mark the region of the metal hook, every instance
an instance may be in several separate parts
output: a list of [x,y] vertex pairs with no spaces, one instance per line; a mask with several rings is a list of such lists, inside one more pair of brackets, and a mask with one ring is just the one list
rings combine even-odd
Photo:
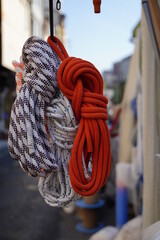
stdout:
[[60,0],[57,0],[56,5],[56,9],[59,10],[61,9],[61,4]]

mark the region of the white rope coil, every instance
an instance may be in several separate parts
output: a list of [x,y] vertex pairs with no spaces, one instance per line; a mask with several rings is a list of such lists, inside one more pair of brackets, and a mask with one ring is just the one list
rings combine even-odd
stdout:
[[71,151],[78,127],[78,123],[75,117],[70,103],[66,97],[61,92],[58,88],[57,80],[56,76],[59,65],[59,60],[48,44],[38,37],[31,37],[25,42],[22,52],[22,59],[19,63],[12,61],[16,71],[17,91],[17,96],[12,108],[9,131],[8,142],[9,152],[14,159],[18,160],[22,169],[32,176],[38,176],[40,177],[38,186],[40,194],[42,195],[47,203],[52,206],[69,206],[77,200],[79,196],[73,189],[70,182],[69,171],[69,160],[71,155]]
[[39,190],[41,194],[49,205],[54,206],[69,206],[75,202],[78,199],[79,195],[75,193],[72,187],[70,182],[69,171],[69,162],[71,154],[71,151],[73,144],[78,128],[78,124],[75,117],[70,103],[66,97],[60,92],[58,97],[52,100],[51,104],[46,110],[46,114],[48,118],[48,125],[50,140],[53,142],[55,150],[56,159],[58,159],[58,172],[54,172],[50,174],[46,177],[41,177],[38,184]]

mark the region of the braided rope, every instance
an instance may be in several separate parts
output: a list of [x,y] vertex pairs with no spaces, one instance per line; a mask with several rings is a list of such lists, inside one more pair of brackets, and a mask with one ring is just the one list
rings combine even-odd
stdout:
[[69,171],[69,162],[71,154],[71,148],[72,150],[74,140],[77,133],[78,126],[77,121],[75,117],[70,103],[66,97],[60,92],[56,99],[53,99],[50,105],[46,110],[46,114],[48,119],[48,128],[49,134],[51,138],[54,143],[55,149],[55,155],[58,160],[58,167],[59,171],[49,174],[46,178],[41,177],[38,184],[39,190],[41,194],[49,205],[54,206],[69,206],[77,200],[79,196],[75,192],[72,187],[70,182]]
[[56,75],[59,65],[59,61],[48,44],[38,37],[31,37],[25,42],[22,52],[22,58],[24,65],[24,69],[22,73],[22,85],[16,98],[12,108],[8,139],[8,145],[11,156],[19,161],[23,169],[29,174],[33,176],[43,176],[57,169],[57,162],[51,145],[48,140],[45,121],[45,108],[56,94],[58,87]]
[[16,90],[17,94],[18,94],[20,87],[21,89],[22,84],[22,80],[24,68],[24,63],[23,65],[22,57],[20,57],[20,63],[19,63],[16,61],[12,61],[12,63],[16,71],[16,78],[15,76],[16,82]]
[[[98,70],[90,62],[74,57],[69,57],[61,41],[54,36],[54,43],[49,36],[48,43],[57,54],[62,61],[57,73],[57,78],[60,89],[68,99],[72,100],[72,106],[76,117],[80,122],[78,131],[73,146],[71,158],[69,164],[69,168],[70,178],[72,186],[77,193],[84,196],[92,195],[98,191],[105,183],[109,175],[111,164],[111,154],[109,134],[106,122],[108,118],[107,113],[107,106],[108,100],[103,95],[103,80]],[[84,171],[84,164],[87,171],[91,156],[92,158],[92,171],[90,177],[86,178]]]
[[[54,43],[48,37],[48,43],[37,37],[33,37],[28,39],[24,45],[22,52],[22,61],[19,63],[13,62],[16,72],[17,90],[18,94],[12,108],[8,140],[8,145],[11,156],[18,160],[23,170],[32,176],[39,176],[40,178],[38,186],[40,193],[44,198],[46,202],[52,206],[68,206],[77,200],[79,195],[91,195],[98,191],[105,183],[108,177],[110,170],[111,161],[109,136],[106,121],[108,117],[106,108],[108,101],[103,95],[103,82],[100,74],[93,64],[83,60],[69,57],[62,43],[56,37]],[[72,108],[68,100],[68,99],[72,101]],[[59,58],[63,61],[60,66]],[[80,122],[78,126],[76,117]],[[93,171],[89,171],[91,165]],[[61,92],[58,87],[58,83],[61,90]]]
[[[78,127],[78,123],[75,117],[70,103],[66,97],[58,89],[54,89],[53,86],[57,87],[56,78],[56,71],[59,66],[59,62],[56,56],[52,51],[47,43],[36,37],[32,37],[25,42],[22,53],[22,58],[20,58],[20,63],[13,61],[12,63],[16,71],[17,93],[17,97],[13,106],[11,114],[8,142],[9,150],[12,157],[18,160],[22,169],[33,176],[41,176],[38,185],[39,191],[49,205],[54,206],[70,206],[80,197],[73,189],[70,182],[69,171],[69,162],[71,151]],[[47,163],[46,154],[48,149],[44,149],[45,145],[40,145],[44,140],[44,135],[47,143],[51,148],[53,157],[56,163],[56,167],[55,171],[48,171],[45,164]],[[40,149],[40,153],[44,150],[46,150],[45,155],[40,155],[37,149]]]

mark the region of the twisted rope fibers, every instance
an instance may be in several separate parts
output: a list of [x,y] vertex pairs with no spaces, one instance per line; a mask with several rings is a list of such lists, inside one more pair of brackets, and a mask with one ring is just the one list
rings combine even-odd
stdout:
[[[45,106],[45,120],[48,119],[47,129],[48,127],[48,140],[52,146],[52,151],[56,160],[57,167],[57,171],[52,172],[42,177],[40,177],[38,186],[40,194],[42,195],[47,203],[52,206],[64,206],[68,207],[76,201],[80,197],[73,189],[70,182],[68,166],[74,139],[78,128],[78,124],[69,101],[60,91],[57,91],[56,98],[53,98],[50,103]],[[30,112],[30,109],[23,109],[24,105],[24,102],[29,106],[31,99],[32,103],[32,108],[34,105],[35,114],[38,114],[40,110],[40,104],[37,105],[37,91],[34,87],[31,92],[32,96],[32,100],[28,94],[26,99],[23,98],[30,85],[24,88],[26,76],[29,76],[32,81],[32,85],[39,89],[34,81],[37,81],[37,74],[39,66],[42,68],[42,64],[38,59],[43,53],[45,59],[45,49],[43,49],[46,44],[41,38],[33,37],[28,39],[24,46],[22,56],[25,62],[25,65],[20,58],[20,63],[13,61],[13,65],[16,71],[17,93],[17,98],[13,106],[11,117],[8,142],[9,150],[12,156],[19,160],[20,165],[24,171],[28,171],[31,176],[40,176],[44,174],[44,171],[42,172],[35,173],[35,169],[34,164],[30,163],[31,159],[29,154],[33,155],[27,151],[28,155],[25,154],[25,150],[28,150],[30,146],[26,140],[28,131],[34,139],[34,132],[31,132],[31,129],[26,127],[24,131],[25,137],[20,139],[14,135],[17,133],[20,128],[19,125],[19,117],[25,124],[25,115],[22,114],[26,111],[32,115],[34,111]],[[43,119],[43,130],[45,125],[44,118],[37,117],[35,120],[31,115],[30,122],[31,120],[31,127],[41,130],[41,122]],[[56,55],[52,56],[51,52],[46,56],[50,55],[54,61],[54,68],[59,66]],[[20,147],[25,139],[25,148],[23,152]],[[43,80],[39,74],[38,82],[39,81],[43,81],[46,85],[44,78]],[[43,138],[42,131],[41,131],[37,138]],[[21,106],[21,115],[16,110]],[[35,141],[33,145],[31,151],[35,151]],[[41,61],[46,64],[46,60],[41,57]],[[53,74],[54,79],[52,80],[56,81],[56,76]],[[35,158],[35,162],[38,166],[37,158]],[[25,49],[29,57],[24,54],[26,54]],[[38,85],[42,86],[41,82]],[[40,91],[39,98],[41,99]],[[48,50],[49,44],[46,49]]]
[[[57,78],[60,89],[68,99],[72,101],[72,105],[76,118],[80,121],[78,131],[73,145],[72,152],[69,164],[69,171],[71,183],[73,188],[78,194],[86,196],[96,193],[105,183],[109,175],[111,164],[111,155],[109,134],[106,122],[107,118],[108,118],[106,109],[108,101],[103,95],[103,81],[101,76],[97,69],[90,62],[77,58],[69,57],[61,41],[54,36],[54,43],[49,36],[48,43],[57,54],[62,61],[57,73]],[[84,166],[87,170],[90,161],[90,157],[92,157],[92,173],[90,177],[85,177]],[[89,176],[89,173],[86,174]]]
[[51,138],[55,145],[54,145],[56,149],[55,153],[56,159],[58,159],[58,172],[53,172],[46,177],[45,178],[41,177],[38,184],[39,190],[41,194],[44,198],[47,203],[52,206],[67,206],[67,207],[73,204],[79,197],[75,192],[72,187],[70,182],[69,171],[69,162],[71,154],[71,151],[78,127],[77,121],[75,117],[70,103],[66,97],[60,92],[57,98],[52,100],[51,105],[47,109],[46,113],[48,120],[48,128],[49,134]]

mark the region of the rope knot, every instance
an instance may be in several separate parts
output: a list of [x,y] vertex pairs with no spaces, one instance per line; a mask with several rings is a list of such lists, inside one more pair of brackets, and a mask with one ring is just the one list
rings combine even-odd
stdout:
[[[92,63],[78,58],[71,57],[67,57],[61,64],[59,68],[57,77],[58,83],[61,89],[64,93],[72,102],[72,106],[76,116],[79,121],[81,117],[98,118],[103,118],[107,119],[107,112],[106,108],[107,100],[106,98],[102,96],[103,92],[103,81],[101,76],[99,72]],[[87,115],[87,111],[92,114]],[[98,105],[95,100],[96,99],[98,100]]]
[[[108,101],[103,95],[103,81],[99,72],[92,63],[83,60],[79,58],[69,57],[62,43],[54,36],[54,43],[49,36],[48,43],[57,54],[62,61],[57,73],[57,79],[60,89],[67,98],[72,101],[72,106],[76,117],[79,121],[79,128],[73,144],[72,152],[69,164],[69,170],[71,183],[74,190],[79,194],[85,196],[91,195],[98,191],[105,183],[109,175],[111,164],[110,142],[108,128],[106,123],[107,115],[107,111],[106,109]],[[92,174],[89,170],[90,164],[92,167]]]

